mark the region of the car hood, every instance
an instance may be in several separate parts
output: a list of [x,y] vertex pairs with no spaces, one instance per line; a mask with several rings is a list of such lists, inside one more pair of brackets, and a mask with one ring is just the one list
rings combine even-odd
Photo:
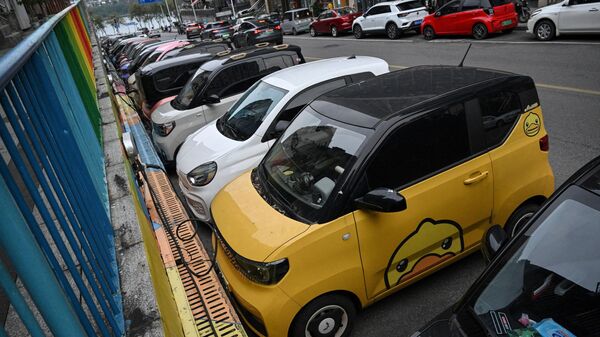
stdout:
[[556,12],[560,10],[563,6],[563,2],[561,0],[561,2],[554,4],[545,6],[538,9],[539,13],[547,13]]
[[152,110],[152,122],[159,124],[170,122],[174,120],[181,111],[174,108],[171,103],[177,96],[172,96],[167,98],[163,99],[156,103]]
[[274,251],[293,238],[308,230],[310,226],[287,217],[278,212],[259,195],[251,181],[251,173],[247,172],[230,183],[219,192],[213,201],[211,208],[213,218],[222,237],[235,252],[248,259],[255,261],[265,261]]
[[177,157],[177,170],[186,174],[198,166],[207,162],[213,161],[222,156],[233,151],[242,145],[243,142],[233,140],[221,134],[216,127],[216,121],[213,121],[204,127],[189,136],[181,147]]

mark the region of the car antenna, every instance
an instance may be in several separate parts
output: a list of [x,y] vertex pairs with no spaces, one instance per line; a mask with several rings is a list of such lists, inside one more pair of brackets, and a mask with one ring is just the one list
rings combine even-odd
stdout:
[[463,64],[468,54],[472,44],[470,42],[468,46],[468,47],[459,65],[457,66],[459,67],[463,67]]

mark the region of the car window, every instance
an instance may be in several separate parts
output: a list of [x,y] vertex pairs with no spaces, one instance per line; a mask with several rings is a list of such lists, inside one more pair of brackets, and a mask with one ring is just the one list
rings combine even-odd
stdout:
[[338,15],[343,16],[343,15],[347,15],[352,13],[356,13],[356,10],[352,8],[348,7],[344,7],[336,10]]
[[246,83],[249,79],[256,78],[259,73],[259,65],[255,59],[251,61],[243,62],[228,67],[224,69],[215,76],[207,88],[204,96],[207,97],[213,94],[217,95],[221,98],[228,97],[242,92],[249,88],[253,83]]
[[291,21],[292,15],[292,13],[285,13],[284,16],[284,20],[286,20]]
[[521,112],[521,104],[517,94],[509,91],[501,91],[499,92],[487,93],[480,96],[479,100],[481,108],[482,119],[485,136],[486,145],[490,148],[500,144],[507,136]]
[[249,23],[242,23],[240,26],[240,30],[247,30],[255,28]]
[[419,1],[410,1],[412,2],[407,2],[401,3],[395,6],[397,7],[399,11],[403,11],[410,10],[423,7],[423,4]]
[[378,151],[370,163],[366,173],[367,182],[369,190],[380,187],[391,188],[397,188],[422,179],[444,168],[461,161],[470,156],[470,150],[464,105],[461,103],[431,112],[419,119],[401,127],[388,137],[383,145]]
[[306,19],[311,17],[311,14],[309,10],[300,10],[302,11],[298,11],[294,12],[294,15],[295,19],[301,20],[302,19]]
[[361,73],[355,74],[350,75],[350,76],[352,83],[357,83],[371,78],[375,76],[373,73],[369,72],[365,72]]
[[494,7],[509,4],[507,3],[511,3],[511,0],[490,0],[491,5]]
[[578,5],[585,4],[596,3],[600,2],[600,0],[571,0],[570,5]]
[[326,18],[327,12],[325,12],[321,13],[318,17],[318,19],[321,19],[319,20]]
[[374,6],[376,7],[372,7],[367,13],[367,15],[377,15],[383,13],[383,7],[385,6]]
[[456,1],[452,1],[443,6],[439,11],[440,11],[442,15],[445,15],[455,13],[459,11],[460,6],[460,2]]
[[[290,100],[290,101],[273,122],[270,129],[273,130],[278,121],[290,121],[309,103],[316,98],[332,90],[343,87],[347,84],[344,78],[339,78],[318,84],[303,91]],[[268,132],[269,137],[265,137],[265,141],[275,138],[279,136],[272,133],[273,132]]]
[[481,4],[480,0],[464,0],[464,1],[462,5],[462,11],[467,11],[481,8]]

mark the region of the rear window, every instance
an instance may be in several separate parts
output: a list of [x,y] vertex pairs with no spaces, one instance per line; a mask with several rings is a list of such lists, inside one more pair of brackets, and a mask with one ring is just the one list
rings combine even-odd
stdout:
[[410,10],[423,7],[425,6],[419,1],[410,1],[412,2],[407,2],[398,4],[397,7],[399,11],[403,11]]
[[294,13],[294,17],[297,19],[301,19],[310,18],[311,16],[311,14],[309,10],[301,10],[303,11],[298,11]]
[[224,21],[222,22],[217,22],[212,24],[212,28],[219,28],[228,26],[228,23]]
[[489,0],[489,1],[493,7],[504,5],[511,3],[511,0]]
[[275,23],[267,19],[260,19],[262,20],[258,20],[250,21],[258,28],[264,28],[271,27],[275,26]]
[[345,7],[344,8],[340,8],[336,9],[337,13],[340,15],[346,15],[357,12],[353,8]]

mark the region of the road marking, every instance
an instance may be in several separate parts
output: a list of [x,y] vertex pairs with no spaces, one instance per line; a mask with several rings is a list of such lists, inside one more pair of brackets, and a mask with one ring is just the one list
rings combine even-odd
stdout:
[[[536,83],[536,86],[540,88],[562,91],[598,96],[600,96],[600,91],[594,90],[584,89],[565,86],[553,85],[550,84]],[[387,65],[391,68],[398,69],[405,69],[410,67],[398,65]],[[322,60],[326,58],[304,56],[305,60]]]
[[[542,42],[534,40],[528,41],[516,41],[494,40],[483,40],[449,39],[437,39],[432,41],[427,41],[423,40],[424,43],[457,43],[492,44],[509,44],[522,45],[526,44],[545,45],[600,45],[600,42],[557,41],[548,41]],[[388,40],[378,39],[380,40],[368,39],[341,38],[325,37],[318,37],[316,38],[310,37],[286,36],[286,39],[301,40],[324,41],[339,41],[362,42],[408,43],[414,43],[417,41],[410,39],[411,40],[404,39]]]

